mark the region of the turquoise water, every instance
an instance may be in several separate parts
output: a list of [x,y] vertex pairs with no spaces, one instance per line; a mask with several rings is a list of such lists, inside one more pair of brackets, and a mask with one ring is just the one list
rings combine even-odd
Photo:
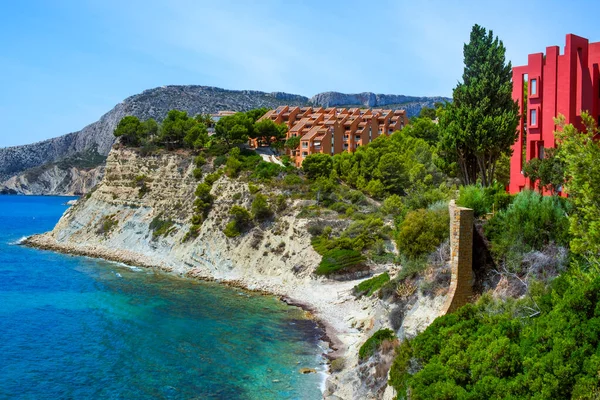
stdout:
[[21,237],[51,229],[67,207],[63,205],[69,198],[49,197],[0,196],[0,398],[49,399],[145,399],[321,399],[322,374],[299,374],[300,367],[322,369],[318,339],[321,333],[314,323],[305,319],[301,310],[287,306],[275,299],[217,285],[180,279],[145,269],[133,268],[89,258],[69,256],[19,246],[15,244]]

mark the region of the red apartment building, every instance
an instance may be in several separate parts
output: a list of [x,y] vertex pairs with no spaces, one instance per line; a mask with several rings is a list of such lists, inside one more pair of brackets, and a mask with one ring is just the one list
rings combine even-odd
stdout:
[[[528,65],[513,68],[513,98],[518,101],[522,116],[518,127],[519,137],[513,148],[513,154],[511,160],[509,193],[515,193],[532,186],[522,173],[523,165],[533,158],[544,158],[544,148],[555,148],[554,132],[556,128],[554,118],[560,114],[564,115],[567,123],[571,123],[582,129],[581,112],[586,111],[595,118],[600,117],[600,42],[590,43],[587,39],[568,33],[564,52],[561,56],[558,46],[546,47],[546,54],[538,53],[528,55]],[[527,81],[527,93],[523,92]]]
[[292,150],[290,154],[297,167],[301,167],[303,161],[309,154],[322,153],[333,155],[345,151],[354,152],[358,147],[366,144],[383,134],[387,135],[404,127],[408,122],[405,110],[394,110],[347,108],[322,108],[281,106],[276,109],[271,110],[258,120],[270,119],[277,123],[285,123],[288,127],[287,138],[294,137],[301,137],[300,145],[296,150]]

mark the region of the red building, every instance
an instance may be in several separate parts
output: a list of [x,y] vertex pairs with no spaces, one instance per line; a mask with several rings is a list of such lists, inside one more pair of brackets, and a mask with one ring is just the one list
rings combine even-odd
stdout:
[[522,174],[523,164],[534,158],[544,158],[544,148],[555,148],[554,132],[556,128],[554,118],[561,114],[565,116],[567,123],[571,123],[582,129],[581,112],[586,111],[595,118],[600,115],[600,42],[590,43],[587,39],[571,34],[567,34],[564,54],[560,55],[559,46],[546,47],[546,54],[538,53],[528,55],[528,65],[513,68],[513,98],[518,101],[522,116],[518,126],[519,136],[513,148],[513,154],[511,160],[509,193],[516,193],[531,186],[531,182]]

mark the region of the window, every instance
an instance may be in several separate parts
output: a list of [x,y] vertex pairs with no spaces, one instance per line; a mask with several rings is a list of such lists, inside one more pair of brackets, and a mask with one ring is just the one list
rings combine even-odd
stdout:
[[531,111],[530,109],[530,125],[533,126],[537,126],[537,111],[536,109],[532,109]]
[[302,142],[302,148],[308,148],[308,142]]
[[302,157],[306,157],[308,154],[309,153],[305,151],[303,152],[302,153]]
[[530,93],[533,97],[533,95],[537,95],[537,79],[531,79],[530,84]]

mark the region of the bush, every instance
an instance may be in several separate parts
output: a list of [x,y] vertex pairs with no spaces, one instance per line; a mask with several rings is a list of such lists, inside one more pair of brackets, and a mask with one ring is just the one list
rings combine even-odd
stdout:
[[353,289],[354,295],[358,297],[365,295],[370,296],[375,292],[381,288],[384,284],[390,280],[389,274],[385,271],[384,273],[366,280],[357,285]]
[[484,188],[477,185],[462,186],[459,190],[459,197],[456,202],[459,206],[473,209],[474,211],[475,217],[480,217],[488,213],[499,211],[506,208],[511,203],[511,196],[507,194],[504,188],[501,184],[497,183],[489,187]]
[[284,178],[283,180],[286,185],[290,186],[299,185],[303,183],[303,182],[302,178],[295,174],[287,174]]
[[196,180],[200,180],[202,178],[203,172],[201,168],[195,168],[193,171],[193,176]]
[[258,179],[263,180],[269,180],[279,175],[282,171],[282,167],[274,163],[262,161],[260,161],[256,166],[251,176]]
[[349,272],[363,268],[365,259],[360,252],[354,250],[340,249],[336,249],[328,251],[324,254],[322,260],[317,268],[315,272],[318,275],[328,275],[337,272]]
[[220,177],[222,172],[217,171],[207,175],[206,176],[203,182],[210,186],[212,186]]
[[[413,399],[482,398],[501,398],[578,399],[595,398],[600,384],[598,373],[600,362],[597,352],[600,334],[598,311],[600,307],[600,277],[589,280],[564,275],[553,282],[551,291],[542,290],[532,293],[535,303],[529,299],[512,302],[496,302],[489,296],[483,296],[477,304],[466,305],[454,313],[437,318],[426,330],[413,339],[404,341],[400,346],[390,372],[390,383],[402,398],[409,388]],[[539,311],[535,318],[530,318],[533,306]],[[419,366],[415,369],[415,360]]]
[[259,221],[267,219],[271,217],[273,213],[268,204],[266,196],[261,194],[257,194],[251,205],[251,208],[254,219]]
[[206,164],[206,160],[204,156],[201,154],[194,158],[194,163],[197,168],[199,168]]
[[536,192],[530,191],[525,191],[518,194],[509,208],[496,214],[485,227],[486,236],[490,239],[492,246],[492,251],[497,258],[506,261],[512,266],[520,262],[521,254],[533,250],[541,250],[550,243],[555,243],[561,245],[567,245],[569,241],[569,222],[567,216],[570,212],[570,203],[566,200],[553,196],[543,196]]
[[236,237],[240,235],[241,233],[239,230],[235,221],[230,221],[226,226],[224,230],[223,231],[226,236],[230,238]]
[[379,348],[384,341],[392,341],[396,339],[395,335],[393,331],[389,329],[381,329],[376,332],[360,347],[359,352],[359,360],[365,360],[374,354]]
[[401,224],[396,238],[396,242],[400,253],[410,258],[416,258],[422,255],[430,253],[438,247],[445,239],[449,237],[449,214],[447,210],[437,210],[439,211],[421,209],[409,212]]
[[223,165],[225,165],[228,159],[228,157],[224,155],[219,155],[214,159],[213,166],[214,169],[217,169]]
[[250,226],[251,220],[251,216],[247,209],[241,206],[235,205],[230,208],[229,215],[233,218],[226,226],[223,231],[227,237],[234,237],[239,236],[243,232]]
[[248,186],[249,192],[254,195],[260,191],[260,187],[251,183],[249,183]]
[[277,196],[275,202],[276,209],[279,213],[280,212],[284,211],[287,207],[287,199],[285,195],[281,194]]
[[158,215],[150,223],[149,227],[152,231],[152,235],[153,239],[155,239],[161,236],[165,236],[172,232],[175,228],[174,227],[174,222],[170,219],[163,220],[161,217],[163,215]]

